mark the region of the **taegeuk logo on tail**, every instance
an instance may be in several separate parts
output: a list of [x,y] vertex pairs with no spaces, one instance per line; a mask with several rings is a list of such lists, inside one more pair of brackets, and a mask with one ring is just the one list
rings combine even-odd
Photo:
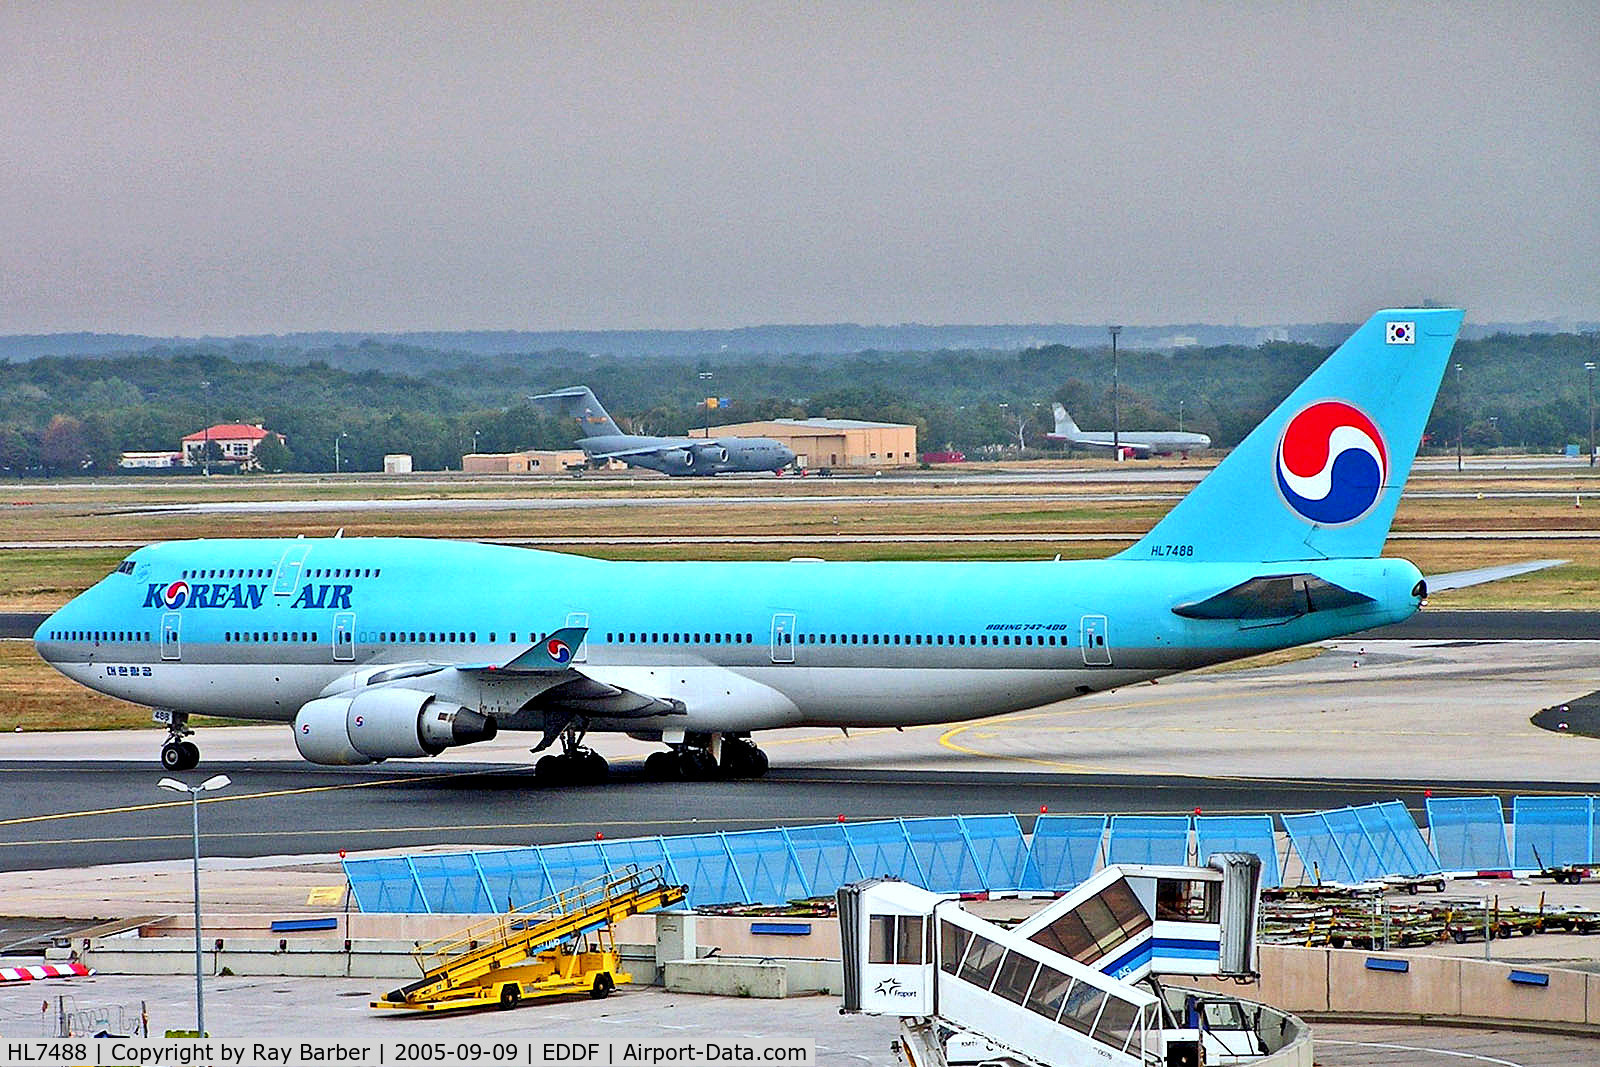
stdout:
[[1384,439],[1376,424],[1364,413],[1345,401],[1324,400],[1310,404],[1288,420],[1275,454],[1275,473],[1279,492],[1288,508],[1307,522],[1328,526],[1351,524],[1366,515],[1378,501],[1387,479],[1388,458]]

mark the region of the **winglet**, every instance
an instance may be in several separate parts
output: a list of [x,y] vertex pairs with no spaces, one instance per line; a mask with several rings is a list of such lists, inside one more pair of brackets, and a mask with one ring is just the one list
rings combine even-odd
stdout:
[[588,627],[567,627],[556,631],[540,642],[502,666],[502,670],[523,672],[562,671],[570,668],[577,651],[586,637]]

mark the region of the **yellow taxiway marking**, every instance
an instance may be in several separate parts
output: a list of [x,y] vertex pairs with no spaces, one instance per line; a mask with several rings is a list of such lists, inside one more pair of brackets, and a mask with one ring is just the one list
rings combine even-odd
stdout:
[[[287,796],[418,782],[447,777],[462,772],[447,773],[376,780],[218,796],[199,799],[202,805],[227,803]],[[87,817],[131,813],[187,806],[189,801],[175,800],[107,808],[82,810],[12,818],[0,820],[0,826],[18,825]]]
[[308,892],[306,902],[307,906],[331,906],[340,904],[343,900],[347,887],[341,885],[311,888]]

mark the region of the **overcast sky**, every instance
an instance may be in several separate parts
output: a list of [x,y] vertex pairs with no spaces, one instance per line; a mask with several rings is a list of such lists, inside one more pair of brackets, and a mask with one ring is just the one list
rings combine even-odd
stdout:
[[765,323],[1236,322],[1355,321],[1382,304],[1432,299],[1465,305],[1473,322],[1600,314],[1600,4],[1472,3],[751,3],[82,3],[13,1],[0,5],[0,333],[83,330],[197,334],[332,329],[711,327]]

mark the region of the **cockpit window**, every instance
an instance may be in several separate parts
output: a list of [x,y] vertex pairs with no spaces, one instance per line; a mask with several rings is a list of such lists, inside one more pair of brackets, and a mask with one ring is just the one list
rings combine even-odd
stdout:
[[123,574],[132,574],[135,566],[134,561],[130,558],[119,563],[114,573]]

